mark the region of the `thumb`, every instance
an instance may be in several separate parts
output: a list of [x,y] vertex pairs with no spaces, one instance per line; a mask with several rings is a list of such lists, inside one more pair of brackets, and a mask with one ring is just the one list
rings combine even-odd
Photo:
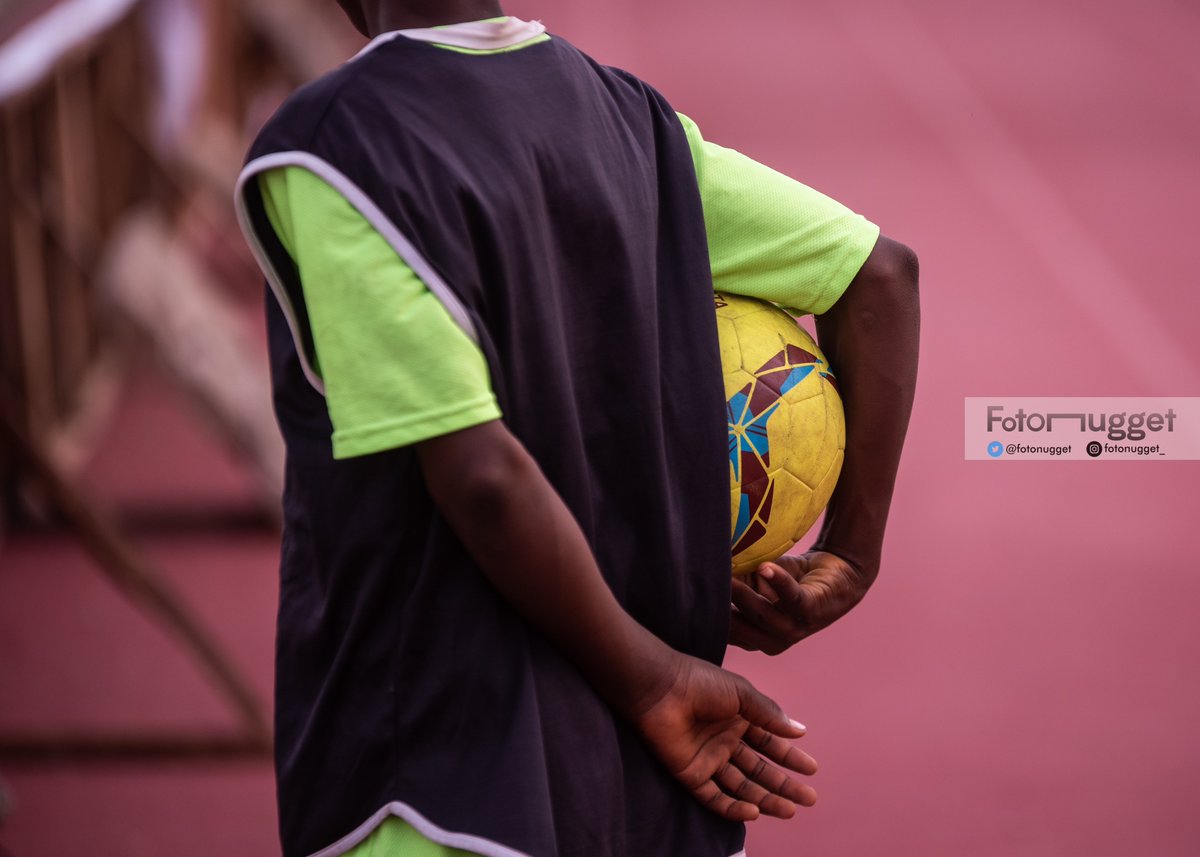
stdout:
[[756,725],[773,734],[787,738],[799,738],[805,734],[807,727],[786,715],[777,703],[757,690],[747,681],[743,679],[738,685],[738,691],[740,707],[739,714],[752,725]]

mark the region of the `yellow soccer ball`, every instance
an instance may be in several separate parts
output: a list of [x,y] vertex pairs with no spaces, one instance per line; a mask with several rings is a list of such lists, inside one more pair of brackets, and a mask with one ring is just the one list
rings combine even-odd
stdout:
[[786,312],[765,301],[717,292],[715,302],[727,408],[731,497],[731,544],[733,575],[751,574],[760,563],[781,557],[808,531],[827,505],[841,471],[845,446],[845,417],[831,368],[812,338]]

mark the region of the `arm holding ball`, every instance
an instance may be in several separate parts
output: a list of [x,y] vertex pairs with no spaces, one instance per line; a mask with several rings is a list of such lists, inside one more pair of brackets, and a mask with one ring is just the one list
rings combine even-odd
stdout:
[[830,310],[816,318],[819,343],[838,375],[847,424],[845,463],[826,512],[822,530],[814,547],[802,556],[786,556],[760,567],[755,587],[736,578],[733,583],[731,642],[741,647],[776,654],[842,617],[861,600],[878,573],[887,517],[913,401],[916,377],[919,334],[918,267],[916,255],[903,244],[881,236],[856,277]]

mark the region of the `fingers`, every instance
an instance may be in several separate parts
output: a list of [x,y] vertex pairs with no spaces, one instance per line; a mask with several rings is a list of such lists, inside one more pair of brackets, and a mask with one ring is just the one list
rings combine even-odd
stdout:
[[804,591],[798,579],[774,563],[765,563],[760,569],[756,575],[759,580],[767,585],[776,598],[783,603],[794,604],[803,600]]
[[779,568],[785,573],[798,580],[811,570],[811,557],[809,553],[799,554],[800,555],[791,554],[782,556],[768,564]]
[[[763,814],[783,818],[790,818],[794,813],[797,805],[810,806],[814,804],[817,796],[814,788],[793,779],[743,743],[731,759],[733,769],[727,769],[725,776],[735,790],[732,794],[741,799],[756,804]],[[803,758],[803,763],[798,765],[808,773],[815,772],[815,762],[805,754],[793,751]]]
[[736,799],[722,790],[715,780],[710,779],[693,791],[694,797],[707,809],[731,821],[748,822],[757,819],[760,814],[759,807],[750,802]]
[[[738,624],[739,634],[751,637],[759,649],[771,654],[778,653],[807,635],[805,629],[796,619],[802,614],[804,597],[802,586],[785,572],[767,565],[758,574],[760,586],[769,587],[774,594],[774,599],[767,598],[743,582],[735,581],[731,591],[731,601],[736,610],[735,617],[740,616],[743,622]],[[762,633],[755,635],[742,634],[746,624]]]
[[[791,818],[795,813],[797,805],[812,806],[816,801],[816,791],[812,787],[794,780],[742,742],[738,745],[729,761],[695,792],[698,799],[711,810],[731,820],[750,821],[761,814],[779,818]],[[806,755],[789,747],[801,758],[793,757],[789,760],[797,770],[807,773],[815,772],[815,762]],[[779,753],[786,757],[789,753]]]
[[[740,744],[730,761],[715,774],[713,780],[719,787],[735,804],[740,803],[748,804],[754,807],[753,815],[764,814],[786,818],[794,814],[795,808],[792,802],[773,794],[741,768],[746,762],[739,762],[738,757],[743,751],[750,756],[756,755],[747,750],[744,744]],[[757,759],[762,765],[766,765],[765,761]]]
[[814,775],[817,770],[817,763],[810,755],[800,750],[785,740],[759,727],[751,726],[743,738],[743,743],[757,753],[778,764],[804,775]]

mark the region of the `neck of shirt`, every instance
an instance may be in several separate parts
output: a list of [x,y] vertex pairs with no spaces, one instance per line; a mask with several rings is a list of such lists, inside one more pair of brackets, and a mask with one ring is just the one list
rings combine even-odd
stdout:
[[356,56],[361,56],[384,43],[400,37],[430,44],[439,47],[471,53],[493,53],[517,49],[549,39],[544,26],[540,21],[527,21],[511,16],[502,17],[429,28],[418,28],[392,31],[380,34],[370,41]]

